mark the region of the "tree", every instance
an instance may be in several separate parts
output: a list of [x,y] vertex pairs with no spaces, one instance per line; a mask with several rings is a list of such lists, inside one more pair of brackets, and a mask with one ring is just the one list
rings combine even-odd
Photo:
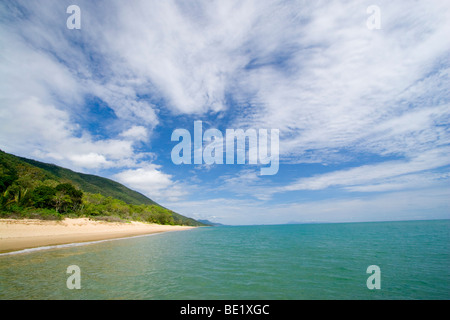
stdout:
[[71,207],[72,203],[71,197],[63,192],[61,191],[57,191],[53,198],[53,201],[55,209],[58,213],[67,212],[70,207]]
[[53,199],[56,193],[56,189],[46,186],[39,186],[32,191],[31,196],[31,200],[34,207],[39,208],[46,208],[50,209],[54,207]]
[[[0,167],[0,192],[4,192],[9,186],[13,184],[14,181],[18,179],[18,175],[17,172],[18,171],[13,168],[8,168],[5,170],[1,170],[2,168]],[[0,164],[2,164],[3,165],[4,164],[0,162]]]
[[55,188],[56,192],[54,196],[54,202],[56,210],[59,212],[75,211],[79,209],[82,203],[83,192],[75,188],[72,184],[68,183],[60,184]]
[[13,202],[13,200],[11,200],[11,197],[8,190],[4,191],[6,192],[0,193],[0,210],[5,210],[9,204]]
[[15,193],[14,197],[14,201],[20,206],[27,206],[29,202],[29,198],[28,189],[25,189],[21,188]]

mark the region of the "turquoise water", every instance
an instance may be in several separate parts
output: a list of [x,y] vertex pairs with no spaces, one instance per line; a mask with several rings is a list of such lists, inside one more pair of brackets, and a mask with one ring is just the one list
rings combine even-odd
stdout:
[[[259,226],[243,226],[204,228],[105,242],[83,246],[37,251],[30,253],[0,256],[0,299],[255,299],[450,299],[450,220],[431,221]],[[366,272],[369,265],[378,265],[381,271],[381,290],[369,290],[365,282],[369,276]],[[69,276],[66,272],[68,265],[79,265],[81,272],[81,289],[69,290],[65,283]]]

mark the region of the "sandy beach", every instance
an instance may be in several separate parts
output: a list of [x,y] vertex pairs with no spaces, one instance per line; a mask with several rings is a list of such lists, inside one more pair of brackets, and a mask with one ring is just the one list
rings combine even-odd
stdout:
[[123,223],[113,222],[94,221],[87,218],[78,218],[76,219],[67,219],[60,221],[49,221],[30,219],[0,219],[0,253],[15,251],[38,247],[83,242],[113,239],[142,235],[173,231],[185,230],[193,228],[188,226],[176,226],[149,224],[138,222]]

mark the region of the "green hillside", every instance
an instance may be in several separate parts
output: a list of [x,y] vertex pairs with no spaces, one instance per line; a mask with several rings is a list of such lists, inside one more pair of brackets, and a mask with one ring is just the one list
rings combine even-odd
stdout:
[[17,157],[22,161],[31,165],[39,168],[49,173],[61,181],[70,181],[80,189],[86,192],[93,193],[97,193],[114,198],[118,199],[130,204],[156,204],[154,201],[139,193],[126,187],[123,185],[112,180],[98,176],[80,173],[51,164],[44,163],[29,159]]
[[93,175],[79,173],[62,167],[16,156],[0,151],[0,210],[2,216],[21,216],[26,217],[35,216],[39,218],[48,217],[52,218],[57,217],[61,218],[65,215],[76,216],[89,216],[101,219],[114,221],[123,220],[134,220],[152,222],[163,224],[176,224],[196,226],[205,225],[193,219],[181,215],[161,206],[152,200],[140,193],[130,189],[121,184],[109,179]]

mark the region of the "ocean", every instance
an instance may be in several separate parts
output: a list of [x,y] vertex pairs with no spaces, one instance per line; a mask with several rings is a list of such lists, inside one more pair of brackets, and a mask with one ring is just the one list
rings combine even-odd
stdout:
[[[210,227],[102,242],[79,246],[75,245],[43,250],[31,250],[25,253],[0,255],[0,299],[93,299],[236,300],[283,300],[324,299],[328,300],[345,299],[450,299],[450,220],[423,221],[282,225]],[[68,266],[78,265],[80,289],[68,289],[68,280],[73,274],[67,272]],[[379,266],[376,280],[380,288],[369,289],[368,279],[376,274],[366,272],[369,266]]]

